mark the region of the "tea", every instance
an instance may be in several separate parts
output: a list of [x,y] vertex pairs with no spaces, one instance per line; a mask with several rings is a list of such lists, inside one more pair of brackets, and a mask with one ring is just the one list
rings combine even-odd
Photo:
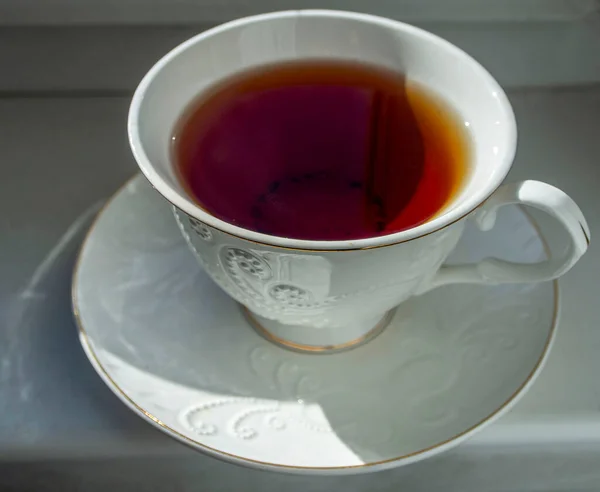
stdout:
[[319,240],[348,240],[391,234],[422,224],[440,212],[459,191],[468,171],[469,144],[465,129],[459,118],[441,99],[426,88],[407,81],[404,75],[381,67],[340,61],[302,61],[265,66],[235,75],[208,91],[190,106],[176,127],[173,140],[173,156],[185,187],[200,207],[222,220],[255,231],[289,238]]

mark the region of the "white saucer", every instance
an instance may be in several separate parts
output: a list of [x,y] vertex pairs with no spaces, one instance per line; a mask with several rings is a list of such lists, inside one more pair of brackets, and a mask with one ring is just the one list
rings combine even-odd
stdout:
[[[370,471],[414,462],[454,446],[510,409],[531,385],[549,352],[557,316],[557,284],[443,287],[400,306],[389,326],[371,342],[347,352],[325,355],[297,353],[280,348],[258,335],[248,324],[240,308],[200,270],[180,234],[168,204],[139,175],[129,182],[105,207],[85,241],[75,273],[72,297],[82,344],[93,366],[113,392],[136,413],[169,435],[205,453],[240,464],[283,471],[341,473]],[[536,229],[519,208],[505,207],[493,232],[482,233],[470,228],[452,257],[453,262],[473,261],[489,254],[517,261],[536,261],[546,256]]]

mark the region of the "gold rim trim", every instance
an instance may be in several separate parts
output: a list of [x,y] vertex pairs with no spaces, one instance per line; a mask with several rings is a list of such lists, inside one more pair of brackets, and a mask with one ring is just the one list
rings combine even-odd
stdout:
[[[315,249],[286,246],[270,243],[253,240],[224,230],[212,224],[204,224],[213,229],[231,237],[254,244],[266,247],[291,251],[312,252],[331,252],[360,251],[384,248],[413,241],[433,234],[445,229],[462,220],[486,202],[498,189],[503,184],[502,180],[488,195],[470,210],[454,220],[431,231],[412,238],[385,244],[369,246],[343,248],[339,249],[327,248]],[[187,216],[191,215],[183,210],[159,192],[150,181],[146,175],[140,172],[135,176],[130,179],[134,179],[137,175],[141,175],[163,199],[169,203],[178,211]],[[204,220],[192,216],[196,220],[202,221]],[[209,215],[208,211],[204,211]],[[195,204],[200,209],[199,205]]]
[[581,222],[580,225],[581,228],[586,241],[588,247],[590,244],[590,239],[583,224]]
[[[495,188],[493,192],[471,210],[454,220],[432,231],[415,237],[392,243],[379,245],[346,248],[340,249],[321,249],[299,248],[256,241],[248,238],[225,231],[211,224],[206,225],[228,236],[254,244],[275,249],[281,249],[291,251],[322,253],[333,252],[346,252],[372,250],[379,249],[409,242],[426,237],[445,229],[465,218],[482,205],[498,188]],[[176,210],[189,217],[191,215],[184,211],[153,188],[166,201],[173,206]],[[203,220],[193,217],[194,219],[202,221]]]
[[261,336],[268,341],[285,349],[303,353],[320,354],[327,354],[343,352],[356,348],[372,340],[382,333],[391,321],[396,310],[395,308],[387,312],[380,321],[365,334],[347,342],[331,345],[308,345],[290,341],[277,336],[272,333],[262,325],[251,311],[247,307],[240,305],[243,313],[252,328]]
[[[559,288],[557,279],[553,281],[554,300],[553,313],[551,324],[546,341],[538,359],[527,377],[502,405],[475,424],[456,435],[438,443],[410,453],[393,458],[356,465],[325,467],[313,467],[288,465],[266,462],[232,454],[220,450],[197,441],[168,426],[158,418],[141,407],[117,384],[104,367],[98,358],[82,323],[77,302],[77,284],[84,251],[88,242],[100,219],[106,210],[125,188],[139,176],[137,174],[125,182],[106,203],[102,206],[91,225],[83,241],[77,256],[73,274],[71,294],[74,318],[77,325],[83,347],[90,361],[101,377],[117,397],[133,410],[138,412],[151,423],[163,429],[167,435],[197,450],[201,450],[212,456],[229,462],[233,461],[250,465],[258,465],[280,470],[285,469],[300,471],[307,471],[321,472],[367,468],[383,465],[415,457],[444,446],[455,441],[459,442],[467,438],[481,427],[510,408],[519,394],[532,383],[533,379],[541,369],[547,357],[556,332],[559,310]],[[546,255],[550,257],[550,250],[536,222],[523,208],[519,206],[525,217],[537,232]]]
[[[292,251],[320,253],[335,252],[348,252],[357,251],[374,250],[397,245],[409,242],[426,237],[445,229],[464,219],[483,204],[498,188],[495,188],[493,192],[471,210],[449,223],[429,232],[418,236],[393,243],[378,245],[338,249],[321,249],[299,248],[256,241],[251,239],[228,232],[218,228],[211,224],[204,224],[209,227],[218,231],[228,236],[257,245],[274,249],[280,249]],[[165,197],[153,187],[160,196],[178,211],[186,216],[191,216]],[[193,218],[204,223],[201,219]]]

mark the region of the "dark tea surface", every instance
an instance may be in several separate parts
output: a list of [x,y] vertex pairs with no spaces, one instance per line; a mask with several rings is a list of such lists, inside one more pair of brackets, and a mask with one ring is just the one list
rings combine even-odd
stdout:
[[173,151],[182,182],[199,205],[209,213],[232,224],[263,233],[285,237],[314,240],[338,240],[357,239],[394,233],[422,224],[437,214],[460,189],[468,172],[469,142],[462,122],[440,98],[423,87],[406,82],[404,75],[374,66],[334,61],[304,61],[267,66],[238,74],[219,84],[191,105],[175,130]]

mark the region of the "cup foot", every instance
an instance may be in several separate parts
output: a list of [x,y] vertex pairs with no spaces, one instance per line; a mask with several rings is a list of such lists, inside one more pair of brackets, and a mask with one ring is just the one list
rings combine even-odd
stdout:
[[[360,346],[370,341],[379,335],[389,324],[395,313],[396,309],[390,310],[373,325],[366,329],[366,331],[360,335],[349,340],[335,343],[301,343],[281,336],[275,332],[287,331],[296,328],[263,318],[253,313],[245,307],[241,306],[243,312],[251,327],[261,336],[267,340],[281,347],[292,351],[317,354],[328,354],[350,350]],[[323,333],[323,337],[327,337],[328,329],[317,329]],[[302,327],[303,331],[310,330],[312,328]]]

